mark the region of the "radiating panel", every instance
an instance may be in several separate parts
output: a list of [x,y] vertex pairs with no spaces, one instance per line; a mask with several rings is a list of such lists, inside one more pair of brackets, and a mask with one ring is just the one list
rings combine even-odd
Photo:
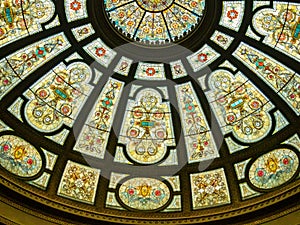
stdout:
[[202,15],[202,10],[204,10],[204,1],[202,1],[201,0],[202,4],[197,4],[198,12],[199,10],[200,15],[197,15],[189,11],[185,8],[180,6],[181,5],[174,4],[169,8],[165,11],[163,13],[170,35],[172,41],[173,40],[179,39],[183,37],[192,30],[194,29],[200,19]]
[[181,0],[177,0],[176,3],[176,4],[181,6],[181,7],[185,8],[190,11],[191,11],[195,14],[199,15],[200,17],[203,13],[204,8],[205,10],[205,1],[203,0],[197,0],[189,1]]
[[145,12],[143,19],[139,25],[138,23],[138,28],[135,32],[136,38],[139,38],[140,40],[149,41],[150,43],[154,43],[159,41],[163,41],[169,39],[169,37],[168,30],[164,21],[164,16],[160,13],[155,13]]
[[213,108],[224,134],[232,131],[235,137],[241,141],[246,142],[254,142],[262,139],[268,134],[272,126],[272,120],[268,112],[274,107],[269,101],[258,89],[254,84],[246,79],[245,76],[239,73],[234,76],[226,70],[216,70],[210,77],[208,82],[211,90],[206,93]]
[[2,47],[19,39],[38,32],[42,31],[42,27],[41,24],[49,21],[54,14],[55,8],[54,4],[49,0],[40,0],[37,2],[34,0],[23,0],[21,5],[19,1],[12,1],[4,0],[0,2],[0,8],[2,12],[2,17],[0,20],[0,46]]
[[298,116],[300,113],[300,76],[285,65],[282,64],[274,59],[268,55],[244,43],[241,43],[234,53],[235,58],[236,57],[256,74],[260,78],[276,91],[282,99],[286,101],[295,112]]
[[151,164],[160,161],[165,155],[167,151],[167,146],[173,146],[175,143],[173,129],[171,112],[169,102],[163,102],[162,97],[156,90],[148,88],[149,89],[144,89],[137,94],[135,100],[129,100],[127,104],[126,110],[119,140],[120,143],[126,144],[126,149],[127,153],[131,159],[139,163],[146,164]]
[[72,126],[79,112],[87,99],[92,87],[88,84],[92,76],[90,68],[85,64],[80,62],[76,62],[67,67],[63,63],[57,66],[34,84],[25,94],[25,95],[29,100],[25,107],[25,116],[30,125],[36,129],[43,132],[50,132],[59,129],[63,123],[69,126]]
[[110,78],[105,85],[102,90],[88,117],[88,118],[80,133],[75,145],[74,150],[99,158],[103,158],[104,156],[110,133],[119,101],[123,90],[124,83],[115,79]]
[[202,107],[199,102],[198,98],[193,88],[191,83],[187,83],[176,86],[177,97],[181,119],[182,126],[188,158],[189,163],[201,161],[214,158],[219,157],[218,151],[216,147],[214,139],[206,118],[203,112]]
[[46,38],[30,45],[13,53],[0,61],[0,99],[10,90],[33,72],[68,48],[71,46],[64,34],[60,33]]
[[273,5],[273,9],[264,9],[259,11],[254,15],[253,20],[253,25],[258,32],[266,36],[263,42],[268,45],[282,52],[288,56],[300,61],[300,21],[299,17],[300,5],[299,3],[285,2],[279,2],[275,1]]

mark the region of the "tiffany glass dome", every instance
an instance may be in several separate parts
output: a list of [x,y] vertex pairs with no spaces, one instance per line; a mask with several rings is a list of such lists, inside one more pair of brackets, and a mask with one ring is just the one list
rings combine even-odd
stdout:
[[[137,224],[257,224],[299,210],[300,194],[300,66],[300,1],[220,0],[41,0],[2,0],[0,7],[0,202],[40,219],[46,224],[98,224],[102,223]],[[6,210],[0,210],[0,223],[6,215]],[[18,224],[39,224],[25,220]]]
[[197,1],[171,0],[150,0],[122,1],[106,0],[105,5],[109,18],[116,28],[120,29],[121,32],[132,39],[149,44],[162,44],[181,39],[193,30],[201,20],[205,6],[205,0]]

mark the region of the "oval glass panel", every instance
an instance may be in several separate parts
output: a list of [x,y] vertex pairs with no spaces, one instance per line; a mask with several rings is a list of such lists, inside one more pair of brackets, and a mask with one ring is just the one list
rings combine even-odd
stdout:
[[263,155],[256,159],[254,163],[251,166],[249,172],[249,178],[251,183],[256,187],[262,189],[271,189],[279,186],[285,183],[291,179],[297,170],[299,165],[299,161],[298,157],[294,151],[285,148],[277,149]]
[[21,177],[30,177],[34,176],[39,172],[42,167],[42,159],[40,154],[35,147],[30,144],[24,140],[16,136],[12,135],[5,135],[0,137],[0,165],[10,172]]
[[170,197],[170,191],[166,184],[156,179],[150,178],[142,178],[138,177],[140,178],[135,178],[128,180],[121,185],[119,191],[119,196],[122,202],[129,207],[134,209],[141,210],[155,210],[165,205],[168,201]]

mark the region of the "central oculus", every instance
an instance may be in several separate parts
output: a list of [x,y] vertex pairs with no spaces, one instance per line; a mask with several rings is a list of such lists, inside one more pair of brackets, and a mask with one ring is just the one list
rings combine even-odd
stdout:
[[147,11],[154,12],[160,12],[165,10],[171,6],[173,4],[174,0],[136,0],[137,4],[143,9]]
[[159,45],[167,43],[180,41],[192,32],[202,20],[205,8],[205,0],[193,0],[189,1],[185,0],[104,0],[104,6],[110,21],[120,35],[127,39],[151,45]]

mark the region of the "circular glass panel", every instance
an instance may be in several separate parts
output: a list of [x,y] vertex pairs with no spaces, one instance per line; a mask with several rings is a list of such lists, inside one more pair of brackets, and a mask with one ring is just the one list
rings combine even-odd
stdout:
[[111,22],[114,26],[124,37],[129,38],[134,41],[137,41],[148,44],[163,44],[178,41],[189,34],[193,30],[195,29],[202,19],[205,7],[205,0],[184,1],[182,0],[138,0],[129,2],[127,1],[118,1],[106,0],[104,2],[106,11]]

